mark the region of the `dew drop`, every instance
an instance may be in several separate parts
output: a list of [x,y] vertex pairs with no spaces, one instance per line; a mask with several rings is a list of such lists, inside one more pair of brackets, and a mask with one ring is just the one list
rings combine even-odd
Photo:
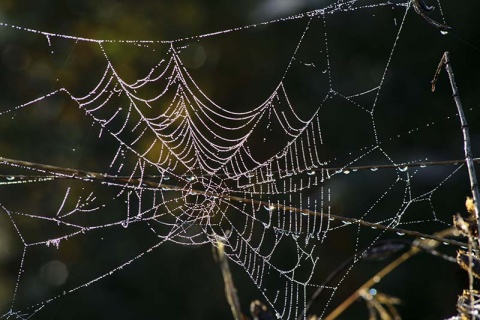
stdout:
[[369,170],[373,171],[377,171],[379,169],[377,167],[373,167]]
[[403,232],[397,232],[397,236],[398,235],[402,236],[406,234]]
[[422,163],[420,166],[420,168],[425,168],[426,166],[426,164]]
[[316,174],[316,171],[314,170],[310,170],[312,171],[308,171],[307,174],[311,176]]
[[165,180],[169,180],[170,178],[170,176],[166,175],[164,175],[163,178]]
[[399,170],[399,171],[404,172],[406,172],[408,170],[408,166],[402,166],[404,167],[400,167]]
[[264,207],[267,211],[271,211],[275,209],[275,206],[274,205],[270,205],[268,206],[264,206]]
[[15,177],[13,176],[7,176],[6,179],[10,181],[15,180]]
[[344,170],[343,172],[344,174],[348,174],[352,171],[348,170]]
[[443,35],[447,35],[448,33],[449,32],[445,30],[441,30],[440,33]]

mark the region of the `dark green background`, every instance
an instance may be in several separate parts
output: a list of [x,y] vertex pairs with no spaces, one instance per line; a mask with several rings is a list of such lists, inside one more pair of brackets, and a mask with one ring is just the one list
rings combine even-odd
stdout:
[[[376,128],[383,148],[398,163],[405,161],[462,159],[463,153],[460,130],[446,74],[442,73],[436,93],[430,93],[430,82],[443,52],[449,50],[472,133],[473,153],[478,155],[480,136],[480,59],[479,2],[472,0],[464,1],[442,0],[441,4],[446,21],[454,29],[445,36],[410,10],[393,56],[375,111]],[[243,26],[325,7],[333,1],[56,1],[6,1],[0,3],[0,22],[48,32],[96,39],[173,40]],[[106,278],[46,305],[33,319],[232,319],[225,296],[220,269],[213,259],[210,246],[182,246],[169,243]],[[283,22],[204,39],[205,61],[201,68],[195,68],[195,52],[184,51],[184,62],[204,92],[216,102],[234,111],[245,110],[264,101],[279,82],[307,21],[300,19],[292,22]],[[105,61],[94,45],[73,44],[70,40],[53,40],[54,55],[49,55],[45,37],[2,26],[0,30],[0,50],[2,57],[0,68],[0,107],[3,111],[64,86],[77,93],[88,92],[97,81]],[[96,144],[96,132],[80,119],[78,108],[66,99],[58,97],[34,112],[12,119],[7,115],[0,116],[0,156],[91,170],[100,169],[114,147]],[[394,21],[401,22],[404,9],[385,7],[327,14],[327,32],[334,89],[346,95],[362,92],[379,83],[395,37]],[[467,286],[466,275],[455,265],[428,255],[420,255],[402,266],[383,281],[377,289],[403,300],[399,309],[403,319],[443,319],[454,314],[456,299]],[[63,252],[86,281],[103,271],[110,269],[153,244],[140,228],[127,234],[111,229],[111,242],[106,244],[89,240],[77,245],[67,243]],[[390,171],[360,173],[339,178],[332,182],[332,209],[339,214],[358,217],[372,205],[391,177]],[[372,124],[347,113],[326,112],[336,120],[326,124],[325,133],[333,141],[324,155],[332,166],[342,166],[352,160],[348,152],[357,152],[363,138],[363,128]],[[447,227],[454,212],[463,212],[464,197],[469,194],[466,171],[463,167],[431,200],[439,221],[413,224],[410,229],[431,233]],[[0,265],[0,315],[7,309],[23,248],[4,213],[0,218]],[[39,182],[25,186],[0,186],[2,205],[9,204],[19,211],[32,212],[57,207],[63,195],[48,192]],[[320,268],[327,274],[354,252],[356,228],[344,228],[330,234],[328,241],[317,246],[321,257]],[[158,58],[119,44],[105,46],[124,77],[133,81]],[[320,87],[316,77],[292,71],[288,80],[296,98],[295,109],[302,116],[310,115],[318,106],[317,97],[309,95]],[[341,285],[327,312],[386,263],[358,263]],[[263,298],[241,267],[231,264],[243,310],[247,314],[250,301]],[[456,167],[420,169],[415,178],[417,195],[436,186]],[[34,264],[56,253],[36,252],[27,256],[32,267],[29,280],[18,299],[27,299],[31,296],[62,292],[51,287],[45,292],[34,292],[40,275]],[[267,157],[287,142],[275,138],[267,146],[255,141],[251,146],[253,152]],[[423,202],[409,209],[408,221],[429,220],[432,209]],[[364,302],[358,302],[341,319],[368,319]],[[385,158],[375,154],[359,164],[385,163]],[[41,225],[33,225],[27,233],[46,233]],[[391,217],[386,204],[384,214],[371,219],[377,221]],[[437,2],[428,1],[437,8],[430,16],[441,21]],[[365,95],[358,103],[371,105],[373,96]],[[360,245],[368,245],[376,235],[366,235]],[[314,311],[321,313],[327,294]],[[359,1],[357,5],[375,5],[377,1]],[[16,173],[7,166],[1,168],[3,174]],[[311,52],[316,52],[322,43],[312,43]],[[381,238],[396,238],[395,234],[385,234]],[[455,250],[446,248],[446,252],[453,255]],[[264,132],[256,132],[260,140]]]

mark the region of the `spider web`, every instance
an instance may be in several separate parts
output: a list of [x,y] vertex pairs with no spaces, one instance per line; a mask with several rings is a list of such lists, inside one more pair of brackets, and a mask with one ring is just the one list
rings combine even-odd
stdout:
[[[0,112],[5,142],[2,148],[4,178],[0,200],[2,228],[17,252],[16,279],[12,283],[1,319],[25,319],[42,315],[42,309],[125,269],[168,243],[190,246],[224,243],[227,257],[243,270],[279,319],[304,318],[308,299],[321,287],[325,297],[315,311],[322,318],[344,287],[348,288],[365,251],[398,227],[428,233],[451,226],[451,215],[455,209],[446,197],[460,180],[469,189],[462,163],[439,167],[426,164],[434,160],[462,159],[461,139],[454,107],[431,113],[432,106],[419,111],[415,98],[398,98],[400,87],[411,88],[399,80],[396,74],[413,67],[405,57],[413,36],[405,31],[410,23],[429,28],[414,14],[409,1],[338,1],[323,8],[275,20],[169,41],[131,40],[102,40],[51,33],[2,23],[0,31],[33,47],[45,47],[42,57],[61,71],[52,74],[53,87],[41,86],[31,98],[7,96]],[[245,39],[257,45],[235,46],[236,54],[256,59],[240,62],[239,71],[220,70],[218,75],[209,73],[208,62],[223,67],[208,49],[215,46],[230,47]],[[330,284],[323,282],[344,257],[353,256],[351,266]],[[285,35],[275,58],[261,48],[272,35]],[[446,159],[427,138],[434,136],[436,142],[454,146]],[[227,93],[215,92],[215,81],[234,84]],[[420,66],[430,78],[439,57],[428,57],[432,65]],[[271,71],[261,69],[267,62],[276,66]],[[66,76],[68,68],[77,68],[74,77]],[[377,229],[362,225],[362,220],[373,224]],[[242,83],[232,80],[238,72]],[[415,121],[401,121],[404,114]],[[376,46],[373,58],[369,47]],[[74,258],[81,250],[83,259]],[[94,248],[90,258],[83,257]],[[436,14],[443,20],[441,9]]]

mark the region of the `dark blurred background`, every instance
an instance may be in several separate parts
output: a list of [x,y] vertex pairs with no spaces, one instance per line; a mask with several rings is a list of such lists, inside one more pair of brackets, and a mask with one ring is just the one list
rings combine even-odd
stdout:
[[[444,36],[411,9],[406,17],[400,2],[357,1],[352,9],[331,14],[313,24],[295,62],[315,63],[315,73],[294,65],[285,80],[299,115],[305,118],[313,115],[330,86],[323,70],[329,69],[332,88],[346,97],[369,90],[383,82],[380,94],[370,93],[350,99],[361,106],[370,109],[376,99],[376,106],[371,119],[341,99],[333,100],[323,108],[325,146],[320,156],[332,166],[345,166],[359,156],[361,165],[390,163],[387,154],[395,163],[463,159],[463,153],[460,129],[446,74],[442,72],[435,94],[430,92],[430,82],[444,51],[450,51],[457,82],[471,129],[474,156],[479,154],[480,128],[480,32],[478,15],[480,4],[476,0],[427,2],[436,7],[430,17],[443,22],[441,13],[452,30]],[[333,5],[334,1],[309,0],[219,1],[42,1],[4,0],[0,5],[0,22],[46,32],[95,39],[137,40],[175,40],[277,19]],[[220,268],[213,258],[211,245],[191,246],[166,243],[109,276],[47,304],[30,319],[232,319],[225,296]],[[185,66],[205,94],[218,104],[232,111],[246,111],[264,102],[282,78],[307,23],[307,18],[274,23],[206,38],[181,41],[187,47],[180,55]],[[0,30],[0,113],[64,87],[77,97],[85,94],[99,82],[106,60],[96,44],[51,36],[50,46],[45,36],[2,26]],[[23,111],[0,114],[0,156],[81,169],[103,171],[115,149],[107,139],[99,143],[98,132],[66,95],[57,95]],[[31,306],[60,294],[66,285],[70,289],[109,271],[155,244],[142,228],[103,230],[99,238],[110,237],[106,242],[79,237],[61,244],[60,248],[26,248],[25,276],[17,293],[18,307]],[[413,258],[384,279],[377,289],[401,299],[400,312],[402,319],[443,319],[454,314],[457,297],[467,285],[467,275],[455,264],[424,254]],[[412,169],[412,194],[419,199],[406,209],[403,228],[432,233],[448,227],[455,212],[464,212],[464,198],[470,193],[465,167],[449,177],[458,166]],[[397,177],[395,170],[338,175],[324,186],[332,189],[332,213],[361,218]],[[318,242],[320,278],[312,282],[319,284],[360,246],[368,246],[378,236],[382,239],[399,238],[396,234],[382,234],[345,227],[329,233],[326,242]],[[0,186],[1,205],[9,210],[41,215],[56,210],[64,195],[55,191],[73,184],[63,181],[54,187],[40,183]],[[2,211],[0,218],[0,315],[9,309],[24,248],[8,216]],[[158,62],[160,54],[116,42],[103,45],[110,59],[124,80],[133,81]],[[326,314],[384,265],[385,261],[358,264],[344,280],[324,312],[330,293],[321,298],[311,312]],[[240,265],[231,265],[243,312],[247,314],[250,301],[264,298]],[[392,190],[384,202],[364,218],[370,221],[383,221],[398,213],[402,190]],[[260,139],[268,134],[257,130],[258,140],[249,141],[252,152],[266,159],[288,143],[274,136],[265,146]],[[55,237],[41,221],[23,223],[25,228],[20,232],[27,242]],[[364,302],[358,301],[340,319],[368,319],[368,312]],[[381,148],[366,157],[362,146],[374,144],[372,118]],[[10,166],[1,166],[1,174],[26,173]],[[320,190],[313,188],[305,193],[315,198]],[[108,223],[109,217],[96,216],[93,220]],[[164,52],[166,44],[158,44],[158,52]],[[441,248],[453,256],[455,248]],[[403,22],[403,28],[397,41],[395,35]],[[390,68],[383,79],[387,60]],[[125,207],[112,205],[120,213]],[[396,40],[395,49],[390,59],[391,48]],[[101,194],[102,186],[94,191]]]

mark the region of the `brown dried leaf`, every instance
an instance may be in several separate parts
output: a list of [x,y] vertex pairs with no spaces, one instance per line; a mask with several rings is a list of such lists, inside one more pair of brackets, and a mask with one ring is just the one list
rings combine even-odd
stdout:
[[465,205],[467,210],[470,214],[475,215],[475,204],[474,199],[468,196],[467,195]]
[[461,267],[468,272],[472,272],[473,276],[477,278],[478,279],[480,279],[480,260],[477,256],[473,255],[472,256],[472,266],[470,269],[470,264],[468,252],[467,252],[463,250],[458,250],[457,253],[457,262],[460,266]]

